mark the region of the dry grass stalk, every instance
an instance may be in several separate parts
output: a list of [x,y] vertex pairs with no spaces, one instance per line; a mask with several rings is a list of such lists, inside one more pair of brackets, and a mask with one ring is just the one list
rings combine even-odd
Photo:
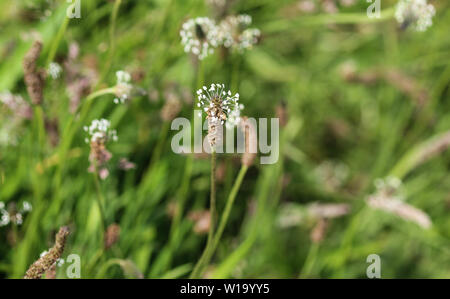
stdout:
[[245,140],[245,151],[243,155],[241,160],[242,164],[248,167],[252,165],[254,160],[256,156],[257,140],[257,134],[256,129],[248,119],[247,117],[242,117],[240,124],[241,127],[244,132]]
[[69,234],[69,230],[67,226],[65,226],[60,228],[59,232],[57,233],[55,243],[53,247],[48,251],[48,253],[43,256],[30,266],[25,275],[23,279],[40,279],[45,272],[51,268],[62,255],[66,241],[67,237]]
[[432,223],[429,216],[425,212],[394,197],[386,196],[382,194],[371,196],[367,199],[368,205],[373,208],[379,209],[396,215],[401,218],[405,220],[414,222],[422,228],[427,229],[431,227]]
[[422,163],[435,156],[438,155],[446,150],[447,150],[450,145],[450,132],[446,132],[441,135],[426,145],[421,152],[420,155],[418,163]]

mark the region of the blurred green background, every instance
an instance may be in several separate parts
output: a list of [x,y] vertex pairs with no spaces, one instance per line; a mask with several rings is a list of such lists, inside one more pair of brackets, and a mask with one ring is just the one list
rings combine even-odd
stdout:
[[[174,133],[159,115],[168,97],[175,97],[183,104],[179,116],[190,118],[196,87],[220,81],[240,94],[245,115],[257,118],[286,116],[287,120],[280,129],[280,158],[275,165],[262,165],[257,161],[247,172],[219,247],[206,272],[207,277],[230,278],[366,278],[367,255],[379,254],[382,278],[450,278],[450,199],[448,142],[438,135],[450,130],[450,34],[450,2],[432,1],[436,9],[433,25],[425,33],[401,28],[392,14],[369,20],[365,11],[370,4],[364,1],[313,1],[315,9],[310,11],[298,0],[234,0],[228,8],[227,14],[249,14],[253,19],[252,27],[261,29],[261,39],[255,47],[241,54],[218,49],[204,60],[199,68],[180,43],[179,31],[184,21],[192,17],[217,15],[216,8],[200,0],[125,0],[121,1],[81,0],[81,18],[67,20],[67,1],[20,1],[0,2],[0,92],[9,91],[29,101],[23,77],[22,62],[34,39],[41,39],[44,47],[37,65],[46,69],[53,60],[64,68],[59,79],[46,78],[42,109],[48,121],[43,125],[36,116],[24,121],[5,134],[17,136],[16,144],[0,144],[0,199],[5,205],[31,203],[33,210],[23,216],[23,225],[10,224],[0,227],[0,278],[21,278],[31,263],[53,244],[55,234],[60,226],[67,225],[72,229],[62,258],[74,253],[81,257],[81,278],[184,278],[189,276],[206,243],[206,234],[196,228],[199,212],[208,209],[210,163],[204,156],[195,156],[190,164],[187,156],[173,153],[169,144]],[[120,140],[107,147],[114,157],[108,162],[110,176],[99,184],[104,199],[106,224],[118,223],[121,237],[109,250],[103,250],[101,221],[94,176],[87,171],[89,150],[82,127],[97,118],[109,119]],[[71,65],[91,80],[86,88],[92,91],[116,85],[115,72],[122,69],[131,73],[133,85],[146,91],[148,95],[137,94],[128,104],[113,104],[114,95],[105,95],[94,100],[83,124],[71,112],[67,65]],[[428,214],[433,226],[427,229],[392,213],[374,209],[366,204],[366,198],[375,192],[374,180],[394,174],[401,179],[404,201]],[[218,158],[218,209],[220,214],[240,166],[239,154],[221,154]],[[346,204],[349,211],[340,217],[323,220],[311,214],[311,204]],[[0,131],[9,130],[12,117],[3,107],[0,111]],[[117,166],[122,157],[136,164],[136,168],[125,171]],[[391,11],[397,1],[383,0],[381,6],[382,12]],[[65,278],[67,263],[57,269],[57,278]],[[69,59],[70,47],[78,44],[79,54]],[[79,126],[70,136],[71,120]]]

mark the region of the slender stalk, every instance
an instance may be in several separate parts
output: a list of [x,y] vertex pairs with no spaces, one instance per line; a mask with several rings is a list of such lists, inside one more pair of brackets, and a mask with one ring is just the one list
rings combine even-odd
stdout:
[[66,160],[66,156],[72,143],[72,141],[76,133],[84,122],[90,110],[90,108],[94,99],[103,95],[110,94],[114,94],[114,88],[107,88],[91,93],[75,112],[75,114],[81,109],[80,116],[77,122],[74,124],[75,115],[69,119],[68,123],[62,135],[64,138],[58,150],[59,165],[55,179],[55,184],[56,193],[54,194],[59,194],[59,189],[61,182],[64,163]]
[[115,41],[116,23],[119,10],[122,0],[116,0],[113,9],[110,20],[109,35],[110,42],[108,55],[104,70],[103,71],[101,76],[98,81],[96,86],[99,86],[103,81],[110,69],[112,64],[115,52]]
[[217,230],[213,240],[212,245],[208,253],[203,262],[199,275],[201,275],[203,270],[209,263],[219,243],[224,230],[228,221],[229,216],[237,194],[239,190],[242,183],[244,177],[249,167],[242,165],[242,166],[232,188],[227,200],[225,208],[223,213]]
[[205,268],[209,263],[219,243],[227,223],[236,197],[246,173],[249,168],[243,164],[234,183],[231,191],[227,199],[226,205],[223,213],[217,230],[215,234],[212,242],[205,254],[201,259],[201,263],[197,268],[196,273],[193,272],[192,277],[201,276]]
[[208,235],[208,239],[212,239],[212,238],[214,234],[215,227],[216,205],[216,153],[214,149],[213,149],[211,153],[211,170],[210,183],[211,187],[210,198],[210,227]]
[[59,45],[63,36],[66,31],[67,28],[70,21],[70,20],[66,15],[63,22],[61,25],[54,41],[49,52],[46,63],[49,64],[53,61],[57,51]]

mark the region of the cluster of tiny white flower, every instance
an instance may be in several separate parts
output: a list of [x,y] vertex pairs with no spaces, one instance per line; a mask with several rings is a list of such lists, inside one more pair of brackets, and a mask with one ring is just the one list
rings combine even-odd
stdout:
[[23,207],[19,210],[17,211],[14,207],[11,211],[11,212],[6,209],[5,206],[4,202],[0,202],[0,227],[5,226],[12,222],[17,225],[21,225],[23,222],[23,215],[31,211],[32,207],[30,203],[26,201],[23,202]]
[[400,0],[396,7],[395,17],[398,22],[404,26],[411,25],[415,30],[420,31],[426,31],[428,27],[432,26],[432,18],[435,14],[435,9],[432,5],[427,3],[427,0]]
[[88,134],[89,136],[90,137],[85,139],[86,143],[93,142],[106,142],[110,140],[117,141],[118,139],[116,130],[111,130],[110,127],[110,123],[108,120],[104,119],[99,119],[101,120],[93,120],[90,126],[85,126],[84,129]]
[[227,120],[227,126],[230,127],[237,125],[240,120],[240,111],[245,107],[241,104],[239,104],[239,94],[232,95],[231,91],[225,91],[225,84],[213,84],[208,88],[205,86],[197,91],[198,101],[197,106],[202,107],[207,115],[207,119],[213,122],[220,121],[221,125]]
[[127,100],[128,100],[131,94],[132,89],[132,85],[130,83],[131,79],[131,75],[127,72],[121,70],[116,72],[117,82],[115,88],[114,86],[116,97],[114,100],[115,105],[116,104],[123,103]]
[[253,45],[257,43],[261,32],[255,28],[248,28],[252,22],[251,16],[243,14],[236,16],[229,16],[223,20],[217,25],[214,21],[206,17],[199,17],[194,19],[190,19],[183,24],[180,33],[185,52],[190,52],[197,56],[201,60],[214,52],[214,48],[222,45],[227,48],[231,48],[236,49],[241,52],[246,49],[250,49]]
[[201,60],[213,53],[215,48],[219,45],[219,41],[218,36],[217,27],[214,22],[214,21],[209,18],[205,17],[198,17],[193,19],[190,19],[183,24],[180,33],[181,41],[184,46],[184,50],[187,54],[190,52],[197,56]]
[[52,78],[52,79],[56,79],[59,78],[62,71],[62,70],[61,66],[58,63],[54,62],[49,63],[48,72]]

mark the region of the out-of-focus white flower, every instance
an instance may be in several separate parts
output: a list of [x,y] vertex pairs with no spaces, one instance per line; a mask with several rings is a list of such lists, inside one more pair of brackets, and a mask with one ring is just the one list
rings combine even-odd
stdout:
[[115,88],[114,86],[116,97],[114,100],[115,105],[116,104],[123,103],[131,97],[131,94],[133,87],[130,83],[131,79],[131,75],[127,72],[121,70],[116,72],[117,82]]
[[395,17],[398,22],[404,27],[411,26],[417,31],[426,31],[428,27],[432,26],[432,18],[435,14],[435,9],[433,5],[427,3],[427,0],[400,0],[396,7]]
[[52,78],[53,79],[57,79],[59,78],[62,71],[62,70],[61,66],[58,63],[54,62],[49,63],[48,72]]
[[396,198],[390,198],[379,196],[372,196],[368,198],[367,202],[370,207],[382,210],[396,215],[405,220],[411,221],[415,223],[425,229],[431,228],[432,223],[429,216],[421,210]]
[[251,48],[257,43],[261,33],[259,29],[253,28],[247,28],[251,25],[252,21],[251,16],[244,14],[240,15],[234,16],[229,16],[220,22],[218,31],[219,35],[219,39],[221,43],[227,48],[232,48],[237,50],[241,52],[247,49]]
[[216,84],[212,83],[209,88],[205,86],[197,91],[198,102],[197,106],[203,109],[207,115],[207,119],[214,121],[218,120],[222,124],[227,121],[231,114],[240,115],[240,109],[244,107],[239,104],[239,94],[237,93],[233,95],[230,90],[226,91],[224,84]]
[[134,169],[136,168],[136,164],[132,162],[131,162],[126,158],[121,158],[119,161],[119,165],[118,165],[120,169],[127,171],[128,170]]
[[205,17],[199,17],[187,20],[182,26],[182,29],[180,30],[181,42],[184,47],[184,51],[187,53],[192,53],[197,56],[201,60],[213,53],[215,48],[219,45],[218,32],[217,26],[214,21],[209,18]]
[[241,120],[241,112],[244,108],[244,105],[236,102],[235,105],[229,114],[226,123],[226,127],[230,129],[239,124]]
[[24,201],[23,204],[23,210],[24,212],[28,212],[32,211],[32,206],[28,201]]
[[115,141],[119,140],[118,139],[116,130],[111,130],[110,127],[111,126],[110,121],[109,121],[105,119],[101,119],[99,120],[94,120],[92,121],[90,126],[85,126],[84,129],[88,134],[89,136],[90,137],[85,140],[87,143],[92,142],[106,142],[110,140]]
[[58,267],[60,267],[64,265],[65,261],[65,260],[61,258],[56,261],[58,262],[56,262]]
[[90,165],[87,171],[94,173],[98,173],[99,177],[104,180],[108,177],[109,173],[107,167],[107,162],[111,159],[112,155],[106,148],[106,143],[111,140],[116,142],[118,139],[116,130],[111,130],[109,121],[105,119],[101,119],[99,120],[93,120],[90,126],[85,126],[84,129],[88,134],[90,138],[86,138],[86,142],[90,144],[90,153],[89,157]]
[[323,162],[318,166],[314,170],[314,172],[325,188],[330,191],[335,191],[341,187],[347,179],[349,175],[349,167],[345,164],[339,161],[334,161],[328,160]]
[[10,204],[9,208],[7,209],[4,203],[5,202],[0,202],[0,227],[5,226],[12,222],[13,223],[17,225],[21,225],[23,222],[23,215],[31,210],[22,209],[18,211],[16,210],[15,205],[14,203]]

